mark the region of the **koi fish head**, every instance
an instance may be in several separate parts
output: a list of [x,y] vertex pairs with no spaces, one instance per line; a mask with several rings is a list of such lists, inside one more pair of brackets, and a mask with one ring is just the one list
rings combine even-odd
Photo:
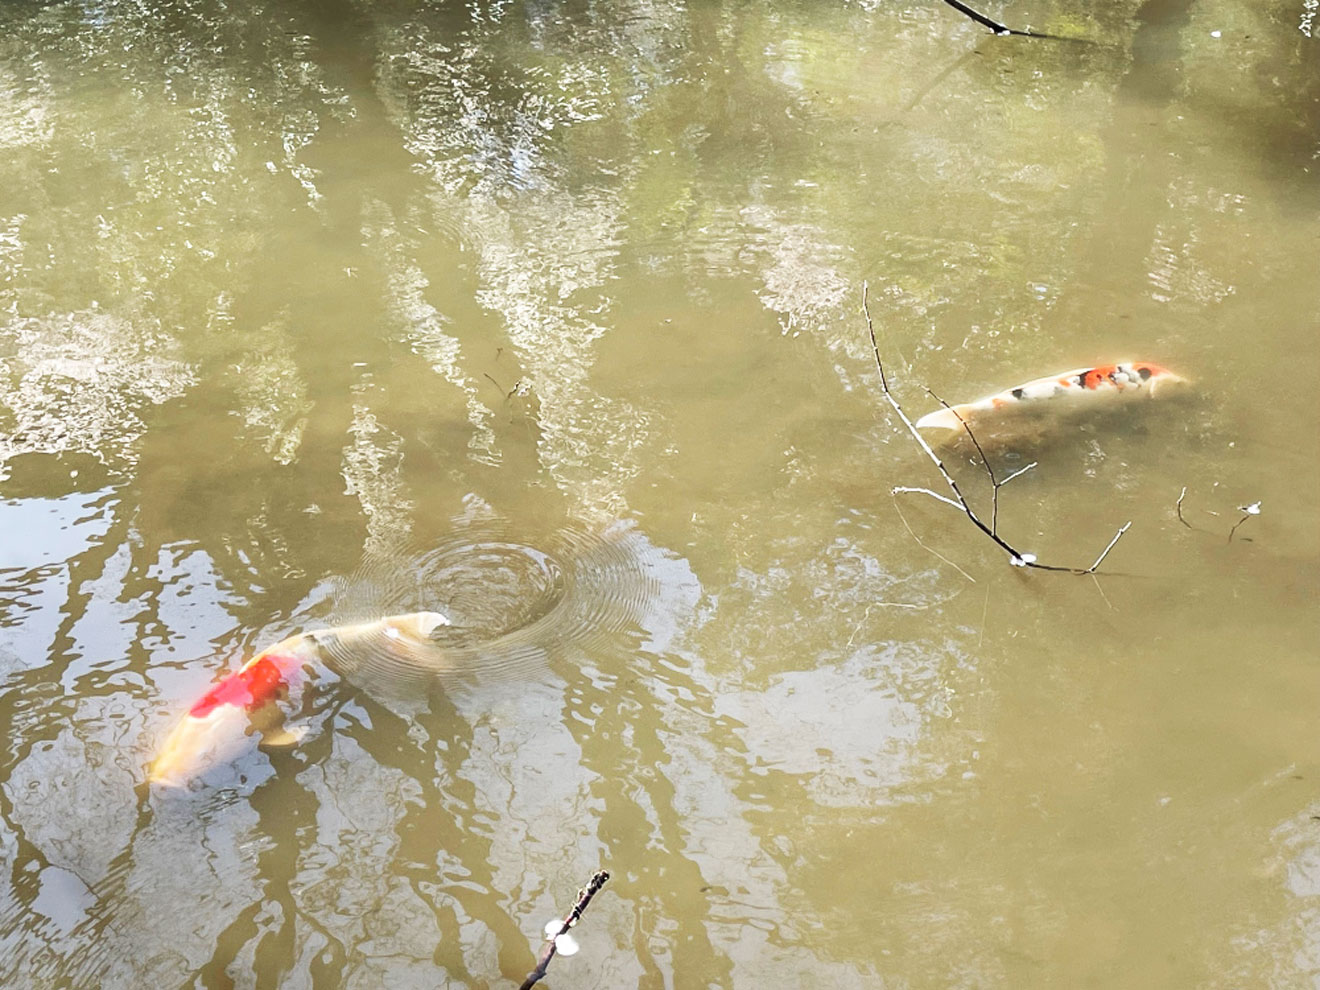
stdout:
[[277,703],[291,680],[299,675],[310,646],[304,637],[295,637],[259,654],[234,673],[212,686],[188,711],[171,732],[148,771],[148,780],[166,787],[180,786],[214,766],[229,761],[243,749],[249,736],[255,731],[261,731],[261,724],[277,720],[281,714]]
[[251,720],[244,707],[223,704],[203,716],[187,714],[171,732],[160,752],[149,768],[147,780],[165,787],[180,787],[209,768],[228,761],[241,749]]
[[341,671],[363,665],[390,669],[386,658],[406,671],[428,671],[442,665],[444,653],[429,640],[437,629],[450,623],[442,613],[426,611],[386,617],[374,622],[315,631],[293,636],[257,655],[232,674],[210,687],[175,726],[148,771],[148,780],[166,787],[182,786],[214,767],[231,761],[249,745],[250,736],[259,735],[267,745],[296,740],[300,734],[282,729],[283,712],[280,703],[290,685],[302,679],[305,665],[315,670],[323,663],[339,658]]

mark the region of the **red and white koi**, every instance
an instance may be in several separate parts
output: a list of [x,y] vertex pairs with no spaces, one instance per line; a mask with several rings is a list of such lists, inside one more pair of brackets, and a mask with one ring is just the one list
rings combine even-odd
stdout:
[[232,760],[255,733],[268,740],[296,740],[298,735],[279,730],[285,714],[279,705],[309,672],[315,673],[324,662],[323,644],[332,640],[341,649],[357,642],[366,645],[384,640],[415,648],[429,641],[430,634],[439,626],[448,625],[448,618],[436,612],[420,612],[387,617],[371,623],[301,633],[284,640],[253,657],[238,670],[214,685],[191,707],[172,731],[148,771],[148,780],[166,786],[181,786],[211,767]]
[[988,428],[992,433],[1001,428],[1020,428],[1044,423],[1054,416],[1089,412],[1138,399],[1153,399],[1170,391],[1172,386],[1185,383],[1186,379],[1159,365],[1146,362],[1126,362],[1111,365],[1077,369],[1033,380],[1013,388],[966,403],[943,408],[921,417],[915,424],[917,428],[963,432],[964,422],[971,426]]

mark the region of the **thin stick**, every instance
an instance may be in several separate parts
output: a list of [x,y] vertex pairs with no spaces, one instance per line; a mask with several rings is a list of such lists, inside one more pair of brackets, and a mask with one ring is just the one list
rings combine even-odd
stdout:
[[1233,526],[1229,533],[1228,542],[1231,543],[1237,529],[1251,517],[1260,514],[1261,510],[1261,501],[1260,500],[1243,506],[1239,506],[1238,510],[1244,513],[1243,517]]
[[1002,481],[995,481],[992,492],[992,529],[997,532],[997,524],[998,494],[1001,487],[1010,481],[1029,470],[1035,466],[1035,462],[1033,462]]
[[1176,502],[1176,511],[1178,520],[1188,528],[1194,528],[1187,522],[1183,516],[1181,507],[1187,492],[1187,487],[1183,486],[1179,496]]
[[[955,481],[945,468],[942,462],[902,409],[890,390],[880,353],[872,319],[869,310],[869,283],[864,281],[862,305],[877,367],[880,375],[883,395],[911,435],[937,468],[957,500],[958,506],[988,535],[995,537],[975,516]],[[995,539],[1008,550],[1018,556],[1012,548]],[[911,489],[915,491],[923,491],[938,498],[934,493],[924,489]],[[949,499],[941,499],[951,504]]]
[[1089,576],[1091,576],[1096,588],[1102,599],[1111,611],[1116,611],[1116,610],[1105,594],[1097,576],[1093,573]]
[[977,11],[958,0],[942,0],[949,6],[990,30],[997,36],[1016,36],[1055,40],[1076,41],[1087,41],[1087,39],[1074,38],[1034,32],[1029,30],[1017,30],[1000,23]]
[[993,470],[984,451],[966,419],[948,403],[931,389],[926,388],[927,393],[954,415],[961,425],[975,447],[993,483],[995,479]]
[[1000,488],[1016,478],[1037,466],[1039,462],[1032,462],[1012,474],[999,483]]
[[1100,565],[1119,540],[1127,531],[1131,525],[1130,520],[1120,528],[1110,542],[1097,558],[1093,564],[1082,573],[1094,574]]
[[947,5],[957,10],[970,18],[974,21],[986,27],[999,36],[1005,36],[1017,33],[1005,25],[995,21],[985,15],[978,12],[957,0],[943,0]]
[[556,953],[556,939],[575,926],[591,900],[610,878],[610,874],[603,870],[597,872],[592,876],[587,885],[579,890],[577,899],[569,913],[564,918],[559,931],[552,935],[548,935],[537,966],[527,977],[518,990],[528,990],[546,975],[546,971],[550,961]]
[[[917,543],[925,550],[955,569],[972,583],[976,583],[975,579],[967,572],[954,562],[927,545],[919,538],[906,519],[896,499],[894,503],[895,509],[908,532]],[[927,493],[940,500],[956,505],[949,500],[933,492]]]
[[1233,526],[1230,530],[1228,536],[1228,543],[1232,542],[1237,529],[1250,518],[1255,513],[1245,513]]
[[[995,529],[985,524],[975,513],[941,460],[902,409],[890,389],[880,352],[872,318],[869,309],[869,284],[864,280],[862,290],[862,308],[881,382],[884,397],[916,442],[935,466],[953,494],[953,500],[926,489],[901,486],[891,489],[895,493],[923,493],[961,510],[972,523],[1010,556],[1010,563],[1018,566],[1049,571],[1082,574],[1094,573],[1100,564],[1131,525],[1130,521],[1123,525],[1094,563],[1086,569],[1038,563],[1034,555],[1022,553],[998,535]],[[970,426],[959,417],[970,436]]]
[[918,493],[928,495],[934,499],[958,509],[964,508],[960,503],[926,488],[905,486],[896,486],[891,489],[891,494]]
[[[1228,533],[1227,542],[1231,544],[1234,539],[1237,529],[1253,516],[1261,514],[1261,501],[1257,502],[1237,507],[1243,514],[1231,528]],[[1193,525],[1184,518],[1181,507],[1187,492],[1187,487],[1183,486],[1175,506],[1178,519],[1186,527],[1195,531],[1212,533],[1214,532]],[[1210,510],[1202,510],[1211,515],[1219,516],[1219,514]]]
[[926,392],[955,416],[975,447],[992,484],[992,515],[991,532],[997,534],[997,505],[999,488],[1037,465],[1035,461],[1003,480],[998,480],[985,452],[966,419],[953,407],[928,387]]

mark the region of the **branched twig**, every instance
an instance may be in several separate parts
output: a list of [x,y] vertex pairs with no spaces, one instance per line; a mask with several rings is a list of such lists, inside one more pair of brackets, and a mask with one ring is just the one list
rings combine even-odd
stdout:
[[966,5],[958,0],[942,0],[949,6],[990,30],[998,36],[1016,36],[1055,40],[1074,41],[1083,41],[1087,40],[1035,32],[1028,30],[1016,30],[998,22]]
[[[928,489],[899,486],[892,489],[893,493],[923,493],[961,510],[974,525],[1009,555],[1011,565],[1050,571],[1080,574],[1094,574],[1106,557],[1131,525],[1130,521],[1124,524],[1090,567],[1081,568],[1044,564],[1037,561],[1035,555],[1021,552],[998,535],[995,527],[987,526],[977,515],[940,459],[903,410],[890,389],[880,352],[872,318],[869,311],[869,285],[864,281],[862,292],[862,306],[885,400],[903,423],[907,430],[937,469],[955,498],[951,499]],[[1023,469],[1001,482],[997,482],[982,451],[982,459],[993,483],[1000,487],[1028,469]],[[980,451],[980,446],[967,423],[959,416],[960,421]]]
[[999,489],[1013,480],[1018,477],[1037,466],[1037,462],[1031,462],[1001,481],[995,482],[993,491],[992,512],[992,528],[997,528],[997,499]]
[[904,486],[896,486],[891,489],[891,494],[919,493],[927,495],[938,501],[958,509],[964,509],[964,504],[937,493],[927,488]]
[[576,902],[563,920],[558,931],[554,931],[547,925],[546,942],[536,967],[527,977],[518,990],[528,990],[546,975],[547,967],[557,951],[557,939],[567,934],[577,923],[591,900],[610,878],[610,874],[603,870],[597,872],[592,876],[587,885],[579,890]]
[[527,395],[531,388],[529,383],[524,379],[519,379],[511,390],[507,390],[492,376],[484,371],[483,374],[501,393],[504,393],[506,401],[511,399],[516,395],[521,397]]
[[957,418],[976,449],[992,483],[992,515],[991,532],[997,534],[997,506],[999,489],[1017,477],[1037,466],[1037,462],[1032,462],[1001,481],[997,479],[988,458],[970,426],[961,414],[928,387],[926,391]]
[[1237,521],[1231,529],[1228,535],[1228,542],[1231,543],[1238,528],[1249,519],[1253,516],[1260,515],[1260,510],[1261,502],[1257,501],[1248,505],[1238,507],[1238,511],[1243,512],[1242,518]]

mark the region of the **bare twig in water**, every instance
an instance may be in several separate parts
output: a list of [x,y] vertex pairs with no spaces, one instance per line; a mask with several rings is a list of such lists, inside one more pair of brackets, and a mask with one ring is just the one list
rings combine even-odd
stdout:
[[1072,38],[1025,30],[1016,30],[994,20],[958,0],[943,0],[944,3],[990,30],[997,36],[1015,36],[1054,40],[1073,41],[1085,41],[1088,39]]
[[1127,532],[1131,525],[1129,520],[1119,529],[1106,547],[1099,555],[1094,563],[1082,573],[1094,574],[1105,558],[1117,543],[1120,538]]
[[845,646],[851,648],[857,636],[870,616],[872,607],[887,607],[911,610],[925,610],[930,608],[933,603],[921,604],[906,603],[898,602],[879,601],[868,604],[864,610],[863,619],[857,624]]
[[1037,462],[1032,462],[1000,481],[996,477],[988,458],[970,426],[961,414],[933,391],[927,388],[927,392],[956,417],[976,449],[992,483],[992,515],[991,532],[997,534],[997,509],[999,489],[1016,478],[1037,466]]
[[1182,524],[1188,528],[1194,528],[1187,522],[1182,513],[1182,504],[1187,492],[1187,487],[1183,486],[1176,503],[1177,518]]
[[1261,502],[1257,501],[1248,505],[1238,507],[1238,511],[1244,513],[1241,519],[1238,520],[1231,529],[1228,535],[1228,542],[1231,543],[1238,528],[1249,519],[1260,514],[1261,510]]
[[492,376],[488,373],[483,372],[483,375],[502,393],[504,393],[506,401],[510,400],[515,396],[526,396],[531,391],[531,384],[524,379],[519,379],[511,390],[507,390]]
[[929,489],[920,487],[900,486],[896,486],[891,489],[891,494],[895,494],[918,493],[927,495],[938,501],[958,509],[963,509],[963,504],[948,497],[939,494]]
[[553,922],[546,926],[546,943],[536,967],[527,977],[518,990],[528,990],[546,975],[548,965],[558,950],[560,942],[577,923],[591,900],[610,878],[610,874],[603,870],[595,873],[584,887],[579,890],[576,901],[570,911],[564,918],[556,931]]
[[[1238,528],[1251,518],[1261,514],[1261,500],[1249,504],[1238,506],[1237,510],[1244,515],[1230,528],[1226,542],[1231,543]],[[1178,520],[1186,527],[1195,531],[1209,533],[1214,536],[1213,531],[1195,526],[1186,520],[1182,512],[1182,505],[1187,493],[1187,487],[1183,486],[1176,502],[1175,507]],[[1212,515],[1219,515],[1211,510],[1204,510]]]
[[[896,498],[894,503],[895,509],[908,532],[921,547],[955,569],[972,583],[976,583],[975,579],[961,567],[926,544],[919,538],[906,519]],[[920,488],[939,500],[948,502],[956,508],[960,508],[957,504],[935,493]],[[898,493],[898,489],[894,489],[894,494]]]
[[962,13],[978,23],[988,28],[997,35],[1005,36],[1021,33],[1014,31],[1005,25],[995,21],[987,16],[956,0],[943,0],[947,5]]
[[1116,610],[1105,594],[1101,585],[1098,579],[1094,573],[1089,576],[1091,576],[1097,591],[1104,602],[1111,612]]
[[[919,446],[935,466],[953,494],[951,499],[928,489],[899,486],[892,489],[892,493],[922,493],[961,510],[976,527],[1009,555],[1012,566],[1078,574],[1094,574],[1110,552],[1131,525],[1130,521],[1124,524],[1094,562],[1087,569],[1039,563],[1034,554],[1021,552],[1002,538],[994,527],[988,526],[979,518],[962,493],[957,483],[934,451],[903,410],[891,391],[881,356],[872,318],[869,311],[869,285],[864,281],[862,293],[862,306],[884,397]],[[982,452],[982,458],[993,484],[996,480]],[[997,484],[998,488],[1023,472],[1019,471]],[[972,435],[969,425],[959,417],[968,433]],[[980,451],[980,446],[973,435],[972,440]]]

